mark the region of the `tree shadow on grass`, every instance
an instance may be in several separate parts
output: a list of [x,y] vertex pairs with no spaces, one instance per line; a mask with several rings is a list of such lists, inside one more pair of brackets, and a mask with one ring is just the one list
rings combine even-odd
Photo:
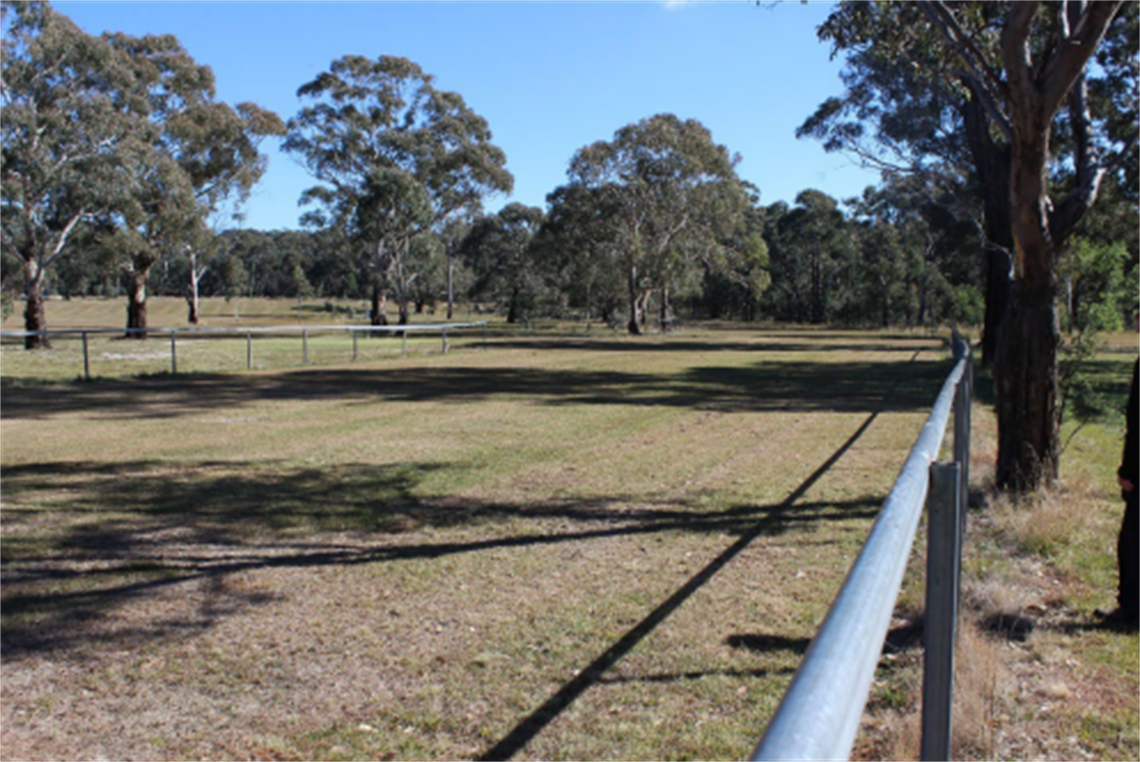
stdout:
[[738,328],[733,339],[728,340],[713,336],[689,337],[678,334],[637,337],[570,336],[562,337],[540,336],[515,336],[494,339],[491,348],[529,350],[548,352],[571,351],[586,351],[604,353],[659,353],[676,352],[689,354],[729,352],[752,353],[802,353],[825,354],[833,352],[898,352],[910,355],[920,350],[931,350],[940,345],[940,338],[902,334],[875,334],[873,338],[860,340],[852,333],[821,331],[785,331],[757,330],[742,341]]
[[247,405],[266,402],[339,400],[362,404],[382,402],[425,402],[466,403],[514,397],[536,405],[634,405],[674,407],[729,412],[796,411],[901,411],[926,409],[931,405],[948,367],[938,362],[914,362],[914,357],[886,362],[850,362],[836,363],[756,361],[748,364],[688,367],[672,374],[593,370],[448,365],[388,368],[303,370],[271,374],[198,374],[43,385],[30,385],[0,378],[0,416],[6,419],[35,419],[64,414],[83,414],[98,419],[133,418],[170,418],[208,414],[231,415]]
[[[65,651],[95,638],[127,649],[151,640],[192,635],[245,608],[273,603],[275,599],[230,586],[231,575],[264,569],[345,566],[448,557],[456,554],[587,541],[603,538],[680,532],[755,536],[757,525],[772,536],[821,521],[873,517],[879,503],[874,497],[842,504],[805,503],[792,510],[787,506],[738,505],[712,511],[685,502],[630,509],[633,495],[551,502],[535,505],[424,500],[415,497],[416,485],[443,465],[434,463],[392,467],[357,464],[321,469],[291,469],[248,463],[199,463],[171,472],[168,464],[144,461],[119,464],[45,463],[6,469],[4,530],[0,570],[3,622],[0,640],[5,659],[41,651]],[[133,630],[122,630],[113,617],[117,609],[192,581],[206,585],[205,601],[198,612],[180,619],[156,619]],[[441,541],[423,530],[460,529]]]
[[605,673],[651,633],[698,590],[706,584],[756,539],[764,535],[785,531],[789,521],[794,521],[805,508],[797,503],[814,484],[828,472],[872,424],[879,413],[874,412],[864,422],[842,445],[778,505],[771,507],[765,516],[759,517],[740,533],[736,540],[644,618],[521,721],[505,736],[480,755],[479,760],[507,760],[519,752],[540,732],[586,691],[599,682]]
[[[112,464],[43,464],[6,468],[5,533],[0,568],[0,653],[9,663],[40,652],[62,657],[97,642],[116,651],[200,636],[229,617],[278,602],[274,596],[242,584],[240,573],[273,569],[300,569],[433,559],[497,549],[535,547],[621,536],[697,532],[737,538],[483,754],[482,759],[506,759],[518,752],[585,691],[607,678],[605,673],[759,537],[809,529],[822,522],[872,518],[877,513],[881,496],[840,503],[800,502],[806,493],[858,440],[878,416],[873,412],[830,457],[779,504],[734,506],[712,511],[684,501],[626,511],[615,507],[637,501],[625,496],[535,504],[463,503],[417,499],[417,487],[443,464],[431,463],[382,468],[364,463],[323,469],[291,469],[281,465],[206,462],[173,467],[158,461]],[[197,582],[197,603],[174,614],[162,605],[162,595]],[[800,644],[740,639],[738,647],[799,648]],[[155,602],[143,617],[117,617],[125,606]],[[447,525],[463,530],[441,536],[418,530]],[[644,680],[667,681],[699,676],[694,674],[643,676]]]
[[734,648],[761,653],[767,653],[777,651],[787,651],[800,656],[804,655],[811,642],[810,638],[789,638],[781,636],[750,634],[738,634],[727,637],[726,643]]

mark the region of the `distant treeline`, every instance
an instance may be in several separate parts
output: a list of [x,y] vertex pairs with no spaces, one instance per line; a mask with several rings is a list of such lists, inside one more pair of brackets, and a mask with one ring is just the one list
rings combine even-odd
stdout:
[[[837,202],[819,191],[804,191],[793,205],[752,206],[749,222],[759,235],[748,258],[732,262],[695,261],[670,299],[670,309],[680,317],[913,327],[938,323],[979,324],[984,313],[982,259],[975,228],[930,205],[904,224],[890,224],[861,213],[885,191],[869,188],[864,200],[850,205],[855,214],[843,214]],[[579,270],[587,255],[567,248],[541,210],[515,207],[479,219],[448,253],[447,241],[430,232],[414,240],[407,265],[415,271],[409,301],[413,314],[447,303],[449,263],[454,299],[496,304],[512,321],[542,316],[602,320],[618,325],[627,320],[625,286],[618,272],[586,284]],[[354,243],[334,228],[319,230],[231,230],[215,237],[197,258],[200,296],[369,300],[374,274]],[[1066,315],[1099,310],[1108,327],[1119,326],[1131,303],[1127,284],[1135,280],[1136,232],[1104,219],[1074,245],[1066,264]],[[65,297],[127,297],[131,275],[93,241],[80,254],[61,260],[46,278],[45,292]],[[185,297],[192,272],[188,255],[165,258],[149,275],[151,294]],[[7,255],[2,262],[6,312],[12,309],[22,273]],[[530,211],[535,221],[519,242],[510,240],[508,216]],[[651,292],[643,321],[657,321],[663,296]]]

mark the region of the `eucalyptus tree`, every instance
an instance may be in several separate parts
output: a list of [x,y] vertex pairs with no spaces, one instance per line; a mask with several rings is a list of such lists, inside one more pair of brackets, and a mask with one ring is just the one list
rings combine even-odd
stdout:
[[747,203],[740,215],[727,215],[735,224],[728,227],[719,224],[720,216],[715,208],[711,210],[716,219],[709,219],[710,228],[718,234],[706,240],[705,248],[697,256],[701,271],[699,297],[706,314],[713,319],[726,315],[734,315],[745,321],[758,320],[762,296],[771,284],[769,249],[764,237],[767,212],[759,203],[759,189],[750,183],[741,182]]
[[490,296],[506,311],[507,323],[515,323],[528,318],[536,305],[541,287],[541,278],[535,263],[532,242],[543,221],[543,210],[513,202],[493,215],[486,216],[476,221],[460,248],[460,252],[475,277],[472,287],[472,297]]
[[479,210],[486,194],[510,191],[514,180],[505,167],[505,155],[494,143],[485,119],[470,109],[459,94],[436,89],[433,77],[405,58],[384,55],[374,60],[352,54],[333,61],[329,69],[298,89],[298,96],[311,101],[289,123],[284,149],[297,155],[319,184],[305,191],[300,202],[318,206],[302,218],[307,225],[341,227],[357,242],[373,274],[373,324],[387,324],[386,304],[389,291],[395,288],[401,305],[400,321],[407,322],[406,306],[411,273],[406,261],[412,238],[429,229],[441,230],[454,216]]
[[603,189],[572,183],[557,188],[546,197],[548,209],[543,223],[533,239],[532,250],[549,286],[561,294],[567,307],[584,309],[587,330],[595,314],[608,324],[616,322],[616,317],[625,299],[619,253],[620,241],[617,232],[616,216],[618,209],[613,195]]
[[974,226],[957,218],[947,208],[953,203],[942,196],[951,193],[922,175],[902,175],[890,173],[881,187],[867,188],[861,198],[851,203],[853,220],[858,224],[859,258],[849,277],[859,295],[856,312],[861,319],[876,311],[882,325],[902,322],[909,326],[924,325],[932,318],[958,320],[953,295],[957,288],[976,288],[980,280],[977,252],[979,243]]
[[569,168],[570,184],[591,189],[610,203],[612,212],[608,217],[627,289],[629,311],[627,328],[632,335],[642,333],[648,296],[655,290],[661,292],[663,309],[667,309],[669,290],[692,261],[693,252],[701,249],[716,232],[706,223],[729,226],[737,225],[747,201],[734,167],[740,159],[730,155],[724,146],[714,143],[708,130],[698,120],[682,120],[671,114],[660,114],[620,128],[611,142],[599,141],[576,151]]
[[771,286],[766,301],[777,318],[798,322],[821,324],[836,316],[836,309],[846,287],[839,277],[846,262],[854,253],[852,230],[836,200],[821,191],[809,189],[798,194],[795,205],[775,220],[770,253]]
[[27,349],[46,347],[51,343],[36,333],[46,329],[43,292],[46,275],[58,261],[72,254],[74,239],[84,223],[112,208],[122,195],[121,168],[124,152],[134,150],[134,135],[139,131],[147,104],[135,97],[134,72],[127,55],[105,42],[85,33],[46,3],[0,3],[5,32],[0,57],[0,137],[0,240],[6,253],[18,260],[23,271],[23,287],[26,300],[24,316]]
[[[999,435],[997,478],[999,485],[1021,492],[1052,481],[1057,474],[1057,261],[1067,238],[1094,203],[1106,174],[1118,173],[1124,183],[1135,182],[1137,132],[1136,81],[1136,6],[1116,0],[1090,3],[1077,0],[1064,3],[921,2],[914,4],[842,3],[821,29],[821,36],[848,53],[847,98],[827,101],[801,131],[826,137],[830,146],[894,152],[912,164],[935,157],[945,167],[972,170],[983,193],[986,237],[991,253],[1005,253],[1005,263],[992,256],[987,312],[995,295],[994,274],[1009,273],[1009,308],[1004,319],[987,318],[987,333],[994,349]],[[876,127],[871,139],[864,141],[866,124]],[[1088,66],[1099,51],[1096,68]]]
[[[407,255],[408,269],[414,272],[414,276],[408,283],[407,298],[416,314],[422,314],[426,308],[433,308],[439,300],[446,300],[448,259],[445,238],[433,231],[412,238]],[[405,305],[404,312],[409,310]]]
[[218,213],[224,203],[242,203],[266,170],[267,158],[258,149],[265,137],[284,134],[284,124],[276,114],[247,101],[232,107],[216,99],[215,77],[208,66],[198,64],[173,35],[149,35],[138,38],[112,32],[104,37],[112,47],[126,54],[135,75],[134,97],[146,103],[147,129],[137,132],[125,166],[131,185],[108,222],[114,247],[126,256],[124,266],[130,277],[127,329],[130,336],[145,338],[147,283],[152,267],[164,258],[206,245],[211,237],[205,218]]
[[700,260],[702,268],[701,298],[707,315],[714,319],[726,315],[734,316],[750,322],[758,319],[763,296],[771,285],[770,262],[768,245],[761,233],[746,230],[732,240],[713,245]]

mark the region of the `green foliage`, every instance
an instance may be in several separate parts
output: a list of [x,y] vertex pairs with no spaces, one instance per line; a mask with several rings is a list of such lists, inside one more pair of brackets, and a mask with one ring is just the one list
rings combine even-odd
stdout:
[[407,257],[408,267],[417,275],[409,284],[408,297],[411,301],[417,313],[422,313],[426,307],[434,307],[437,301],[445,299],[446,273],[446,255],[445,244],[441,237],[433,232],[429,232],[416,237],[411,241]]
[[222,276],[224,287],[224,294],[228,300],[238,297],[245,293],[250,281],[250,277],[241,259],[236,257],[230,257],[225,260],[222,270]]
[[542,285],[531,244],[544,218],[542,210],[513,202],[494,215],[477,220],[458,249],[475,276],[471,291],[472,298],[489,298],[495,300],[506,314],[508,324],[527,320],[533,315],[539,299]]
[[768,309],[778,318],[795,322],[819,324],[835,319],[841,307],[841,300],[846,293],[841,284],[841,275],[855,255],[855,239],[850,225],[838,207],[836,200],[817,190],[805,190],[796,197],[796,206],[776,218],[770,231],[772,286],[767,295]]
[[695,264],[711,256],[741,227],[748,199],[734,169],[740,158],[729,154],[724,146],[714,143],[709,130],[696,120],[682,120],[671,114],[660,114],[619,129],[611,142],[599,141],[578,150],[570,161],[568,189],[551,195],[555,201],[570,200],[591,220],[591,253],[604,259],[599,269],[626,282],[629,333],[642,333],[649,296],[656,291],[660,295],[662,319],[669,317],[670,294],[685,288],[694,276]]
[[1124,328],[1125,316],[1135,310],[1137,297],[1135,276],[1125,272],[1130,259],[1124,243],[1097,243],[1084,238],[1073,238],[1063,253],[1058,267],[1067,295],[1061,311],[1063,326],[1066,330],[1060,349],[1058,382],[1061,400],[1060,413],[1062,420],[1072,417],[1081,424],[1100,418],[1112,410],[1112,401],[1105,396],[1097,378],[1095,359],[1104,349],[1102,334]]
[[969,284],[953,287],[951,294],[951,317],[958,326],[976,326],[981,325],[984,317],[984,297],[979,287]]
[[454,215],[477,212],[486,194],[510,191],[514,179],[505,168],[505,153],[491,142],[492,136],[485,119],[469,108],[459,94],[436,89],[433,77],[409,59],[383,55],[375,60],[351,55],[332,61],[331,68],[300,88],[297,95],[311,102],[290,120],[284,149],[297,155],[319,184],[305,191],[300,201],[317,206],[302,219],[314,227],[336,227],[357,246],[358,256],[371,271],[376,288],[373,321],[386,322],[382,312],[388,290],[394,288],[401,305],[401,320],[406,320],[406,308],[417,273],[412,272],[408,258],[412,239],[432,228],[441,229]]
[[611,225],[614,208],[613,199],[602,190],[572,183],[559,187],[547,196],[548,210],[544,222],[532,242],[532,252],[547,284],[560,293],[565,307],[584,310],[587,323],[596,315],[607,323],[616,325],[624,298],[623,275],[620,270],[618,244],[614,238]]
[[[55,263],[73,253],[71,244],[83,223],[114,208],[123,195],[122,167],[134,158],[137,137],[145,134],[142,115],[148,105],[138,94],[128,55],[87,34],[45,3],[3,3],[5,31],[0,59],[0,103],[4,116],[0,126],[0,246],[21,264],[27,304],[25,328],[31,332],[45,328],[42,299],[45,279]],[[45,344],[38,339],[28,339],[29,349]]]
[[[6,25],[3,54],[3,149],[2,206],[4,251],[22,262],[25,291],[35,308],[50,274],[62,263],[69,265],[55,284],[66,293],[91,290],[101,279],[95,271],[124,266],[131,275],[132,319],[145,320],[145,312],[136,308],[145,300],[148,273],[155,264],[182,252],[186,246],[205,247],[208,241],[204,220],[228,200],[242,201],[265,169],[265,159],[257,150],[263,136],[283,133],[284,126],[275,115],[247,102],[232,108],[215,99],[213,75],[209,67],[198,65],[172,35],[149,35],[138,38],[115,32],[96,38],[86,34],[44,2],[3,5]],[[41,307],[29,310],[27,329],[43,327]]]
[[1119,330],[1124,327],[1124,318],[1136,305],[1137,297],[1134,278],[1129,280],[1125,272],[1130,258],[1123,242],[1099,244],[1084,238],[1073,238],[1062,254],[1058,267],[1066,297],[1063,307],[1063,325],[1068,332],[1080,334]]

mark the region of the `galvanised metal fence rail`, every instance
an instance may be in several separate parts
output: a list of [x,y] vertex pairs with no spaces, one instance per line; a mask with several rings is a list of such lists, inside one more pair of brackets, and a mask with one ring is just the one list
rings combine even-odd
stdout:
[[362,335],[395,334],[401,337],[401,356],[407,355],[407,338],[410,333],[439,333],[441,337],[441,350],[446,354],[450,349],[449,332],[473,328],[484,328],[484,342],[487,320],[473,323],[419,324],[380,326],[348,326],[342,325],[320,326],[271,326],[244,328],[155,328],[136,329],[96,328],[47,330],[38,332],[12,331],[0,332],[0,339],[24,339],[36,335],[50,338],[56,336],[80,336],[83,359],[83,376],[86,381],[91,379],[89,340],[90,335],[110,335],[127,336],[132,333],[169,335],[170,373],[178,374],[178,338],[188,339],[229,336],[246,339],[246,368],[251,371],[254,366],[253,340],[255,335],[300,334],[302,364],[309,365],[309,339],[311,334],[348,332],[352,338],[352,360],[357,360],[359,352],[358,338]]
[[[954,351],[957,362],[945,383],[863,547],[751,759],[756,760],[820,760],[849,758],[888,630],[924,505],[930,510],[926,611],[922,758],[947,760],[950,752],[952,670],[959,592],[959,564],[968,477],[972,363],[968,345],[955,334]],[[955,412],[954,461],[936,464],[952,405]]]

